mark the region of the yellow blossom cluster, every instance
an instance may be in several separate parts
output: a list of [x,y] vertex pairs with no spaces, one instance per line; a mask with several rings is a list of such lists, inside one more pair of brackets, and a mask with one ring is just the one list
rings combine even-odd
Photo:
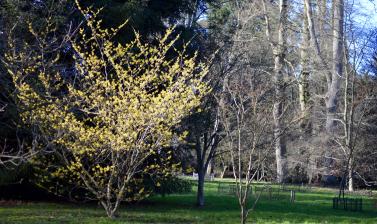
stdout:
[[[116,208],[118,200],[122,200],[127,191],[126,186],[136,174],[153,169],[163,169],[162,172],[168,173],[170,169],[156,165],[150,165],[143,170],[142,165],[151,155],[158,156],[160,149],[170,146],[173,135],[173,127],[198,106],[203,96],[211,90],[203,80],[208,71],[208,65],[199,61],[197,55],[189,56],[184,50],[178,51],[173,47],[179,37],[173,37],[173,28],[167,29],[166,33],[152,44],[143,41],[136,31],[134,40],[126,44],[116,43],[112,39],[125,23],[114,29],[103,29],[97,15],[101,12],[82,8],[78,5],[80,10],[86,19],[86,26],[79,29],[78,36],[71,43],[74,50],[75,70],[74,77],[67,78],[53,68],[59,57],[58,53],[48,60],[46,55],[41,55],[42,50],[31,55],[21,51],[17,54],[7,54],[8,68],[17,91],[18,101],[24,110],[21,115],[24,121],[38,127],[40,132],[56,147],[65,151],[61,155],[66,163],[66,169],[77,174],[84,186],[91,191],[108,211],[105,205]],[[30,25],[30,32],[39,39],[43,39],[39,35]],[[22,66],[14,67],[12,63],[23,61]],[[63,171],[59,170],[55,175],[64,175]],[[140,187],[139,194],[143,193],[144,189]],[[173,163],[174,169],[179,165]],[[172,159],[170,154],[166,160]],[[48,45],[47,41],[41,48]]]

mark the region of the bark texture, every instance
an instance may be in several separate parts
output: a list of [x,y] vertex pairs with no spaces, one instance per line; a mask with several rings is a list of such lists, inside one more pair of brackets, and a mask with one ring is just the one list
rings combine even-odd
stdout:
[[343,76],[343,47],[344,31],[343,27],[344,21],[344,0],[334,0],[333,3],[333,45],[332,68],[332,73],[331,82],[329,88],[327,92],[326,101],[326,108],[327,112],[326,121],[326,131],[332,134],[335,130],[335,122],[338,103],[340,84],[341,77]]
[[309,87],[310,65],[309,49],[310,47],[310,37],[309,24],[307,15],[308,9],[307,5],[305,3],[304,7],[303,26],[302,32],[303,38],[301,45],[301,65],[302,69],[299,82],[299,93],[300,107],[302,115],[302,119],[300,125],[303,130],[310,133],[311,126],[309,116],[309,104],[310,96]]
[[284,67],[283,69],[286,53],[287,31],[288,2],[288,0],[280,0],[279,5],[280,14],[279,18],[278,31],[278,42],[274,49],[274,70],[275,92],[276,98],[273,111],[274,123],[275,150],[276,157],[277,173],[277,182],[281,183],[285,182],[287,174],[287,170],[286,141],[284,135],[283,112],[283,103],[285,94],[284,71]]

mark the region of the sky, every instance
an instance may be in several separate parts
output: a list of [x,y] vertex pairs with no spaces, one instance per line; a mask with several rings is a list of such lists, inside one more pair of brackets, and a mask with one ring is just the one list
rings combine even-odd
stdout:
[[369,27],[377,27],[377,0],[354,0],[355,4],[360,6],[356,7],[360,10],[360,14],[358,19],[357,19],[361,25],[362,24],[367,23],[365,24]]

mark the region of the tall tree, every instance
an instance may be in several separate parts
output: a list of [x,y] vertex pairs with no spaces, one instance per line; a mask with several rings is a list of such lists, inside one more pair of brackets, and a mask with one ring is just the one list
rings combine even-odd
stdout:
[[344,0],[334,0],[332,5],[333,15],[333,33],[332,66],[332,70],[331,79],[327,80],[329,88],[327,91],[326,100],[326,109],[327,113],[326,120],[326,129],[328,133],[333,133],[335,128],[335,122],[338,105],[339,94],[341,78],[343,75],[343,68],[344,64],[343,61],[344,57],[343,53],[344,43]]
[[286,57],[287,43],[288,13],[289,5],[289,0],[279,0],[279,10],[277,26],[277,40],[275,43],[271,28],[271,22],[268,14],[266,1],[263,0],[266,26],[266,34],[272,48],[274,57],[274,72],[275,98],[273,114],[274,122],[275,150],[276,159],[277,181],[280,183],[285,182],[287,175],[287,151],[286,140],[284,134],[285,129],[284,124],[284,105],[283,103],[285,96],[284,68]]
[[311,62],[310,57],[310,38],[309,23],[307,15],[308,10],[308,6],[304,3],[303,22],[302,32],[301,53],[301,72],[299,82],[299,97],[301,113],[303,118],[301,122],[301,128],[306,132],[310,132],[311,127],[309,115],[310,113],[310,109],[309,105],[310,99],[309,80],[310,74],[310,66]]

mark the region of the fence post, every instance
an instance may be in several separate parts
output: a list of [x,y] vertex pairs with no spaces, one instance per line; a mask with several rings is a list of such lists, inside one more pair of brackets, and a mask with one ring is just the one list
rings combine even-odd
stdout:
[[290,192],[290,202],[293,203],[295,202],[295,192],[296,191],[292,190]]

